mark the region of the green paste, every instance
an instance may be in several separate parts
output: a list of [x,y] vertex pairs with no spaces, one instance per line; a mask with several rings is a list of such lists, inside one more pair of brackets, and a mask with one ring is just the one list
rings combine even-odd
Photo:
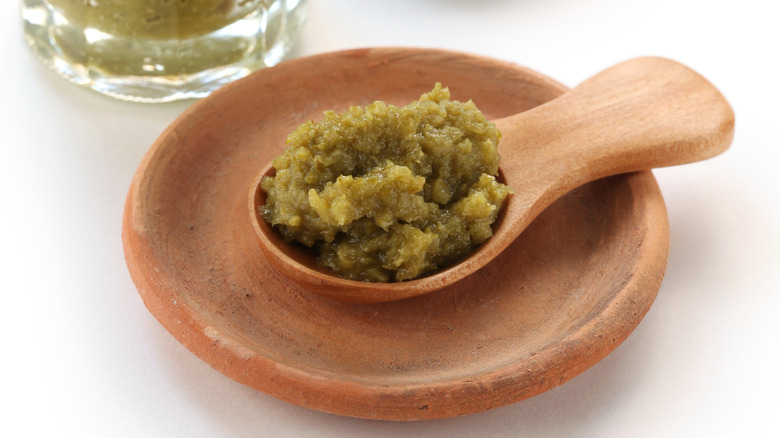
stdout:
[[500,134],[471,101],[463,103],[451,100],[449,90],[436,83],[435,88],[403,108],[376,101],[364,108],[355,106],[342,114],[326,111],[322,120],[306,122],[289,135],[285,152],[274,160],[275,175],[261,181],[268,198],[260,213],[289,241],[297,241],[318,251],[321,263],[344,277],[362,281],[383,282],[413,279],[456,262],[492,235],[492,225],[510,188],[496,181],[499,163],[497,148]]
[[179,38],[183,39],[206,34],[226,26],[242,18],[261,5],[268,6],[272,0],[49,0],[50,4],[72,23],[82,28],[93,28],[114,36],[159,39]]

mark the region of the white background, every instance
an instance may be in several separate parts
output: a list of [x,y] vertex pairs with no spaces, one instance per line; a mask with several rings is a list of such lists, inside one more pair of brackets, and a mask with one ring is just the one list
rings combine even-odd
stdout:
[[780,183],[778,60],[780,34],[772,1],[664,0],[479,0],[312,0],[308,22],[293,57],[346,48],[389,45],[447,48],[495,57],[530,67],[572,86],[609,65],[640,55],[661,55],[681,61],[708,77],[732,103],[738,120],[732,149],[710,161],[655,172],[667,202],[671,229],[671,250],[666,277],[654,306],[630,338],[602,362],[561,387],[516,404],[460,418],[412,423],[369,421],[340,417],[293,406],[247,388],[219,374],[180,345],[146,310],[125,268],[120,232],[123,203],[133,173],[150,144],[191,102],[157,105],[123,103],[68,84],[42,66],[24,45],[17,1],[5,0],[0,7],[0,270],[0,396],[3,402],[0,436],[201,437],[527,436],[552,437],[779,436],[780,344]]

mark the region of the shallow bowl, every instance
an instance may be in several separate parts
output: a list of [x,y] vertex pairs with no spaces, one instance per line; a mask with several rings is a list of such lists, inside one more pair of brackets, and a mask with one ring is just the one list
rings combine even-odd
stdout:
[[349,105],[365,105],[380,99],[400,106],[416,99],[438,81],[450,88],[454,100],[472,99],[491,120],[528,109],[561,95],[566,87],[540,74],[514,64],[474,55],[427,49],[381,48],[331,53],[290,61],[248,76],[192,106],[163,133],[145,156],[132,182],[124,213],[123,238],[127,265],[145,305],[167,330],[190,350],[223,374],[265,393],[298,405],[347,416],[399,420],[431,419],[468,414],[520,401],[566,382],[605,357],[629,335],[649,309],[660,286],[668,254],[669,230],[664,202],[651,171],[610,177],[580,187],[553,204],[498,258],[472,276],[452,286],[427,295],[384,304],[357,304],[334,301],[301,289],[276,270],[257,245],[246,197],[259,170],[283,150],[287,133],[306,120],[319,118],[325,109],[345,110]]

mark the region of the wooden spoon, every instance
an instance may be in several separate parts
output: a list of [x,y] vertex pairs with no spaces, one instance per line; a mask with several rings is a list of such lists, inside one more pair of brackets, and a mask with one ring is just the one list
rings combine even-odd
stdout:
[[662,58],[646,57],[624,62],[599,73],[558,98],[528,111],[494,121],[503,135],[499,145],[501,178],[514,190],[494,227],[494,235],[461,262],[420,279],[394,283],[368,283],[340,278],[317,263],[315,254],[297,245],[287,243],[265,222],[257,208],[265,202],[265,193],[259,188],[261,179],[275,171],[270,164],[259,173],[250,192],[249,205],[258,242],[271,263],[286,277],[311,292],[342,301],[372,303],[393,301],[432,292],[457,282],[484,266],[509,246],[540,212],[571,189],[599,178],[622,173],[688,163],[712,157],[727,149],[733,137],[734,115],[730,105],[717,89],[696,72],[676,62]]

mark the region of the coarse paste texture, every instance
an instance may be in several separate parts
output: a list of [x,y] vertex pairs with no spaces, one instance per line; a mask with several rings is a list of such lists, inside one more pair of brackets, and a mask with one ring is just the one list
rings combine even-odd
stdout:
[[71,22],[82,28],[94,28],[110,35],[144,38],[174,38],[183,39],[205,34],[229,25],[261,6],[268,7],[272,0],[90,0],[49,0],[50,4],[66,17]]
[[378,101],[365,107],[354,106],[341,115],[327,110],[320,122],[305,122],[289,135],[285,152],[274,160],[275,176],[264,178],[261,187],[268,194],[265,204],[260,207],[263,217],[289,241],[297,241],[318,251],[320,262],[342,276],[356,280],[380,282],[408,280],[455,262],[492,235],[492,225],[510,188],[496,181],[499,163],[497,146],[500,135],[495,125],[486,119],[473,102],[451,101],[449,90],[437,83],[433,90],[406,106],[397,107]]

